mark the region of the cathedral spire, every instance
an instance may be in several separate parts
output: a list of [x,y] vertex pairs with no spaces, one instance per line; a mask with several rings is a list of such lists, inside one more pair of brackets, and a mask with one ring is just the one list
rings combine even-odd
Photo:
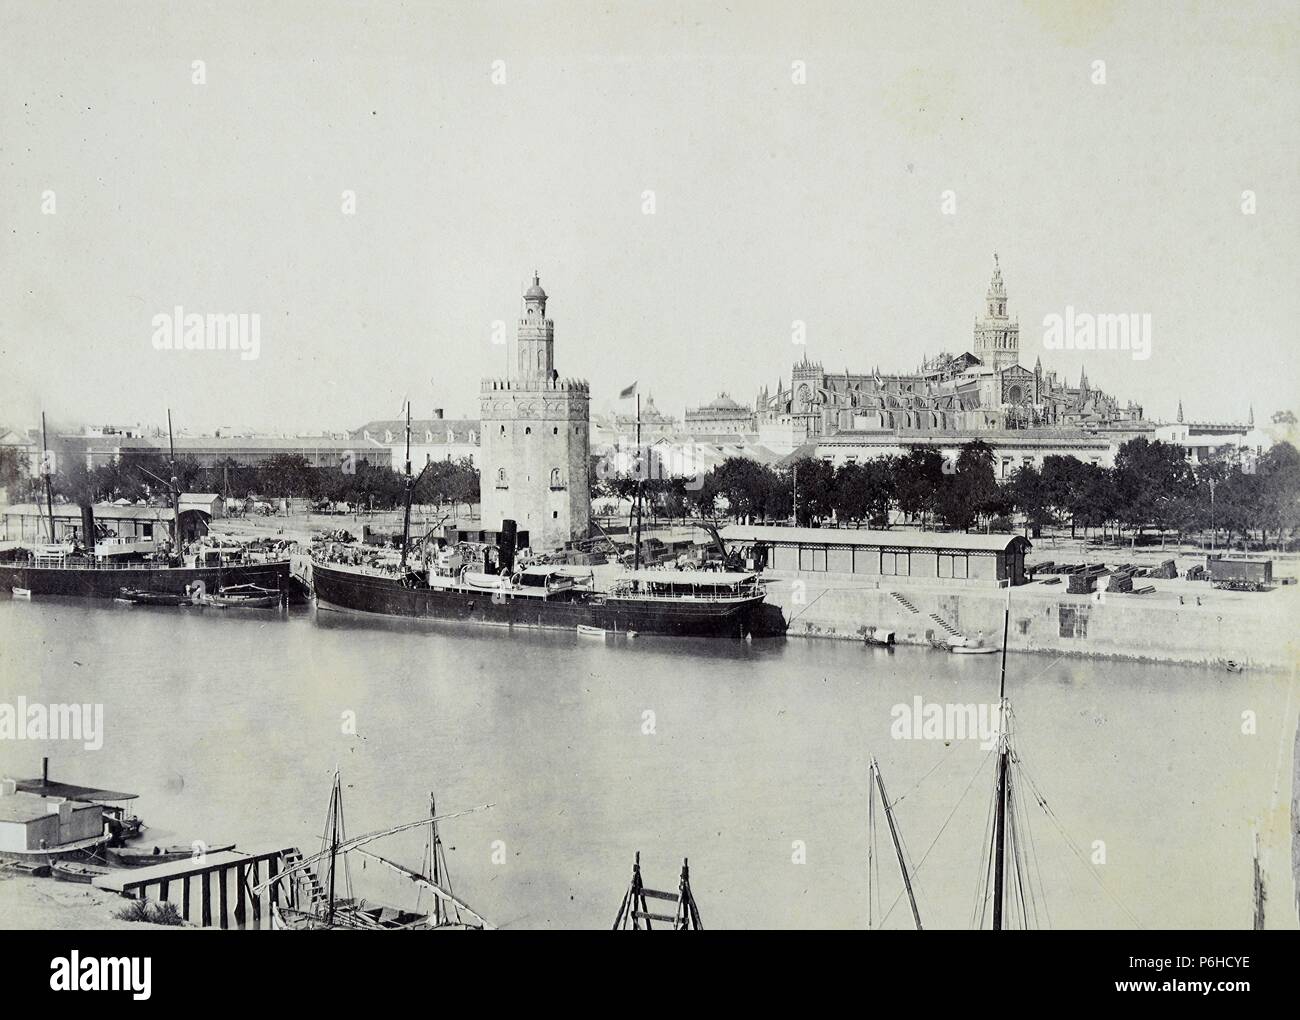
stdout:
[[1086,366],[1081,369],[1080,383],[1079,386],[1080,390],[1086,392],[1089,390],[1089,386],[1086,374]]
[[989,318],[1004,318],[1006,314],[1006,292],[1005,287],[1000,269],[999,258],[995,251],[994,256],[994,267],[986,297],[987,301]]

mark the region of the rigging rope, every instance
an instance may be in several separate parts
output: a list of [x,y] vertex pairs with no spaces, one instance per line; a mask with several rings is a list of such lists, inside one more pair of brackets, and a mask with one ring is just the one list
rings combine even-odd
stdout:
[[[991,750],[974,772],[967,786],[938,831],[912,873],[912,879],[916,881],[916,873],[928,858],[931,852],[980,774],[992,753]],[[880,921],[883,925],[900,901],[904,893],[900,892]]]

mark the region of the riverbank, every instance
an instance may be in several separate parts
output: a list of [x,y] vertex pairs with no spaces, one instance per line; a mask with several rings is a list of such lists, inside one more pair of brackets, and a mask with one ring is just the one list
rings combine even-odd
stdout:
[[[1083,541],[1059,537],[1039,539],[1027,565],[1052,560],[1071,562],[1125,561],[1152,567],[1174,559],[1179,578],[1137,578],[1138,586],[1156,589],[1145,595],[1099,592],[1089,596],[1069,595],[1065,578],[1046,577],[1013,590],[1009,649],[1059,655],[1219,666],[1230,660],[1250,668],[1289,669],[1300,663],[1300,648],[1295,621],[1300,618],[1300,586],[1279,584],[1261,593],[1216,590],[1206,582],[1186,581],[1187,568],[1205,563],[1205,551],[1189,548],[1104,549]],[[899,644],[929,645],[958,634],[1001,645],[1005,591],[934,580],[768,571],[762,575],[767,582],[768,630],[785,636],[860,641],[867,627],[893,631]],[[307,516],[220,521],[221,532],[293,538],[306,545],[312,533],[328,527],[349,527],[350,518]],[[593,568],[598,587],[604,588],[626,568],[614,562]],[[1295,556],[1275,556],[1276,577],[1299,573]],[[304,553],[293,557],[295,575],[307,578],[309,558]]]
[[0,871],[0,915],[7,930],[127,930],[143,928],[157,929],[169,926],[122,920],[114,915],[131,904],[128,899],[87,885],[58,881],[52,878],[37,878]]
[[[1008,648],[1019,651],[1048,652],[1059,655],[1216,665],[1231,660],[1249,667],[1288,669],[1300,662],[1295,623],[1300,611],[1300,588],[1292,585],[1261,593],[1219,591],[1200,581],[1142,579],[1158,590],[1146,595],[1099,593],[1090,596],[1068,595],[1063,581],[1051,586],[1038,581],[1012,589]],[[889,584],[843,576],[767,572],[767,603],[780,613],[788,636],[859,640],[868,626],[894,632],[897,643],[924,645],[958,634],[1001,645],[1007,591],[895,579]]]

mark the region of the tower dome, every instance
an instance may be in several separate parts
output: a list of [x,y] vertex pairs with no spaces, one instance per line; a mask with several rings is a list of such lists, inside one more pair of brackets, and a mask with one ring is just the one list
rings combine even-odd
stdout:
[[535,271],[532,285],[525,291],[524,296],[525,300],[536,299],[543,301],[547,300],[547,295],[543,288],[540,286],[539,275],[537,271]]

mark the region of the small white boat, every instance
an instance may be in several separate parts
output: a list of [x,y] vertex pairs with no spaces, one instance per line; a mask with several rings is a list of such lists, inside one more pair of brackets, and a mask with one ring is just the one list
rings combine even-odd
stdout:
[[576,632],[578,636],[585,637],[604,639],[606,635],[606,631],[601,628],[584,625],[577,625]]
[[11,588],[13,598],[30,600],[32,596],[32,590],[16,586]]
[[969,655],[980,654],[989,654],[999,651],[998,647],[985,644],[982,638],[971,639],[963,636],[959,638],[955,638],[948,644],[948,651],[954,654],[965,654]]

